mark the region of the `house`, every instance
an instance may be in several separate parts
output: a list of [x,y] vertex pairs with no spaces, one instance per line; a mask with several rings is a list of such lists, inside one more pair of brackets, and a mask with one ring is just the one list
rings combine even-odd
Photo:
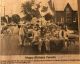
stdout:
[[65,10],[61,10],[57,11],[56,9],[55,15],[56,23],[66,25],[69,29],[73,29],[78,30],[78,11],[73,10],[69,3],[67,3],[67,4],[64,9]]

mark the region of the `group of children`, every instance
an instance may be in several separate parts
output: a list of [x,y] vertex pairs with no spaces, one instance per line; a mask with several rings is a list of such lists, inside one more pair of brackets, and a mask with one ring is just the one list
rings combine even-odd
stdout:
[[[17,26],[19,27],[19,41],[20,45],[25,46],[25,43],[29,45],[35,44],[33,45],[38,45],[38,49],[41,53],[41,48],[44,41],[45,45],[46,51],[50,51],[50,41],[53,40],[51,41],[58,40],[63,40],[65,45],[63,46],[67,47],[68,41],[68,34],[67,29],[62,29],[62,27],[60,26],[56,26],[52,24],[53,25],[47,26],[40,26],[37,24],[38,25],[29,24],[25,25],[21,25]],[[57,43],[57,42],[56,41],[56,43]]]

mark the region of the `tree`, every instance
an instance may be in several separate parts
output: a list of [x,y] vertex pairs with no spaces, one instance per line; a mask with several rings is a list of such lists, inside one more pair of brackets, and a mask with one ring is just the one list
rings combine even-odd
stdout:
[[17,24],[20,22],[20,16],[18,14],[14,14],[13,16],[12,14],[12,21]]
[[29,21],[32,20],[33,17],[35,17],[39,18],[40,17],[40,13],[38,9],[39,9],[39,4],[35,5],[38,6],[34,9],[31,7],[34,7],[34,1],[30,2],[27,2],[22,5],[22,11],[25,15],[25,17],[24,18]]
[[43,7],[41,11],[44,12],[46,12],[48,9],[48,7],[44,6]]
[[8,17],[8,23],[11,23],[12,21],[11,17]]
[[30,21],[31,21],[32,17],[30,14],[28,14],[24,16],[23,19],[23,20],[27,21],[25,20]]
[[1,22],[3,22],[7,23],[7,21],[5,17],[3,17],[5,16],[1,17]]
[[7,21],[7,23],[11,23],[11,17],[7,15],[5,15],[5,17]]
[[47,13],[44,17],[46,21],[53,19],[53,16],[49,13]]

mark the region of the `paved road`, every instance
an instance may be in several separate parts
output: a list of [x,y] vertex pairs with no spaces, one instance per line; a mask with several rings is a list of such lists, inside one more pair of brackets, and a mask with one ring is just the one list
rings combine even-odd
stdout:
[[[0,44],[0,55],[20,55],[33,54],[38,54],[38,51],[29,46],[21,47],[17,44],[19,44],[18,37],[18,35],[0,35],[0,41],[1,39]],[[67,52],[71,52],[71,53],[75,52],[78,53],[79,48],[77,46],[73,46],[67,49],[65,49],[65,53],[67,50]],[[64,54],[64,49],[63,52]],[[53,54],[55,53],[50,53]],[[78,44],[77,43],[77,45],[78,45]]]
[[[24,53],[29,54],[32,52],[32,51],[29,46],[28,48],[26,47],[21,47],[18,45],[19,43],[17,34],[16,36],[14,35],[10,36],[12,35],[3,35],[0,43],[1,47],[0,45],[1,49],[0,47],[0,54],[5,55],[9,55],[16,54],[14,55],[19,54],[26,54]],[[29,52],[29,50],[30,50],[30,51]]]

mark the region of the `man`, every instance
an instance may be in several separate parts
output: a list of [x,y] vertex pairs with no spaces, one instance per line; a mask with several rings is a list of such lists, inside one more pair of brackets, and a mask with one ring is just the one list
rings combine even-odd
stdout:
[[48,30],[47,33],[45,35],[45,43],[46,51],[49,52],[50,52],[50,42],[51,34]]
[[41,53],[42,41],[40,37],[40,30],[37,29],[37,27],[34,27],[33,34],[33,40],[34,44],[37,44],[38,46],[39,53],[40,51]]
[[27,38],[26,36],[27,40],[27,42],[30,46],[33,40],[33,27],[29,27],[27,33]]
[[24,34],[25,36],[24,31],[24,26],[22,25],[20,25],[18,26],[19,30],[19,45],[24,46]]

